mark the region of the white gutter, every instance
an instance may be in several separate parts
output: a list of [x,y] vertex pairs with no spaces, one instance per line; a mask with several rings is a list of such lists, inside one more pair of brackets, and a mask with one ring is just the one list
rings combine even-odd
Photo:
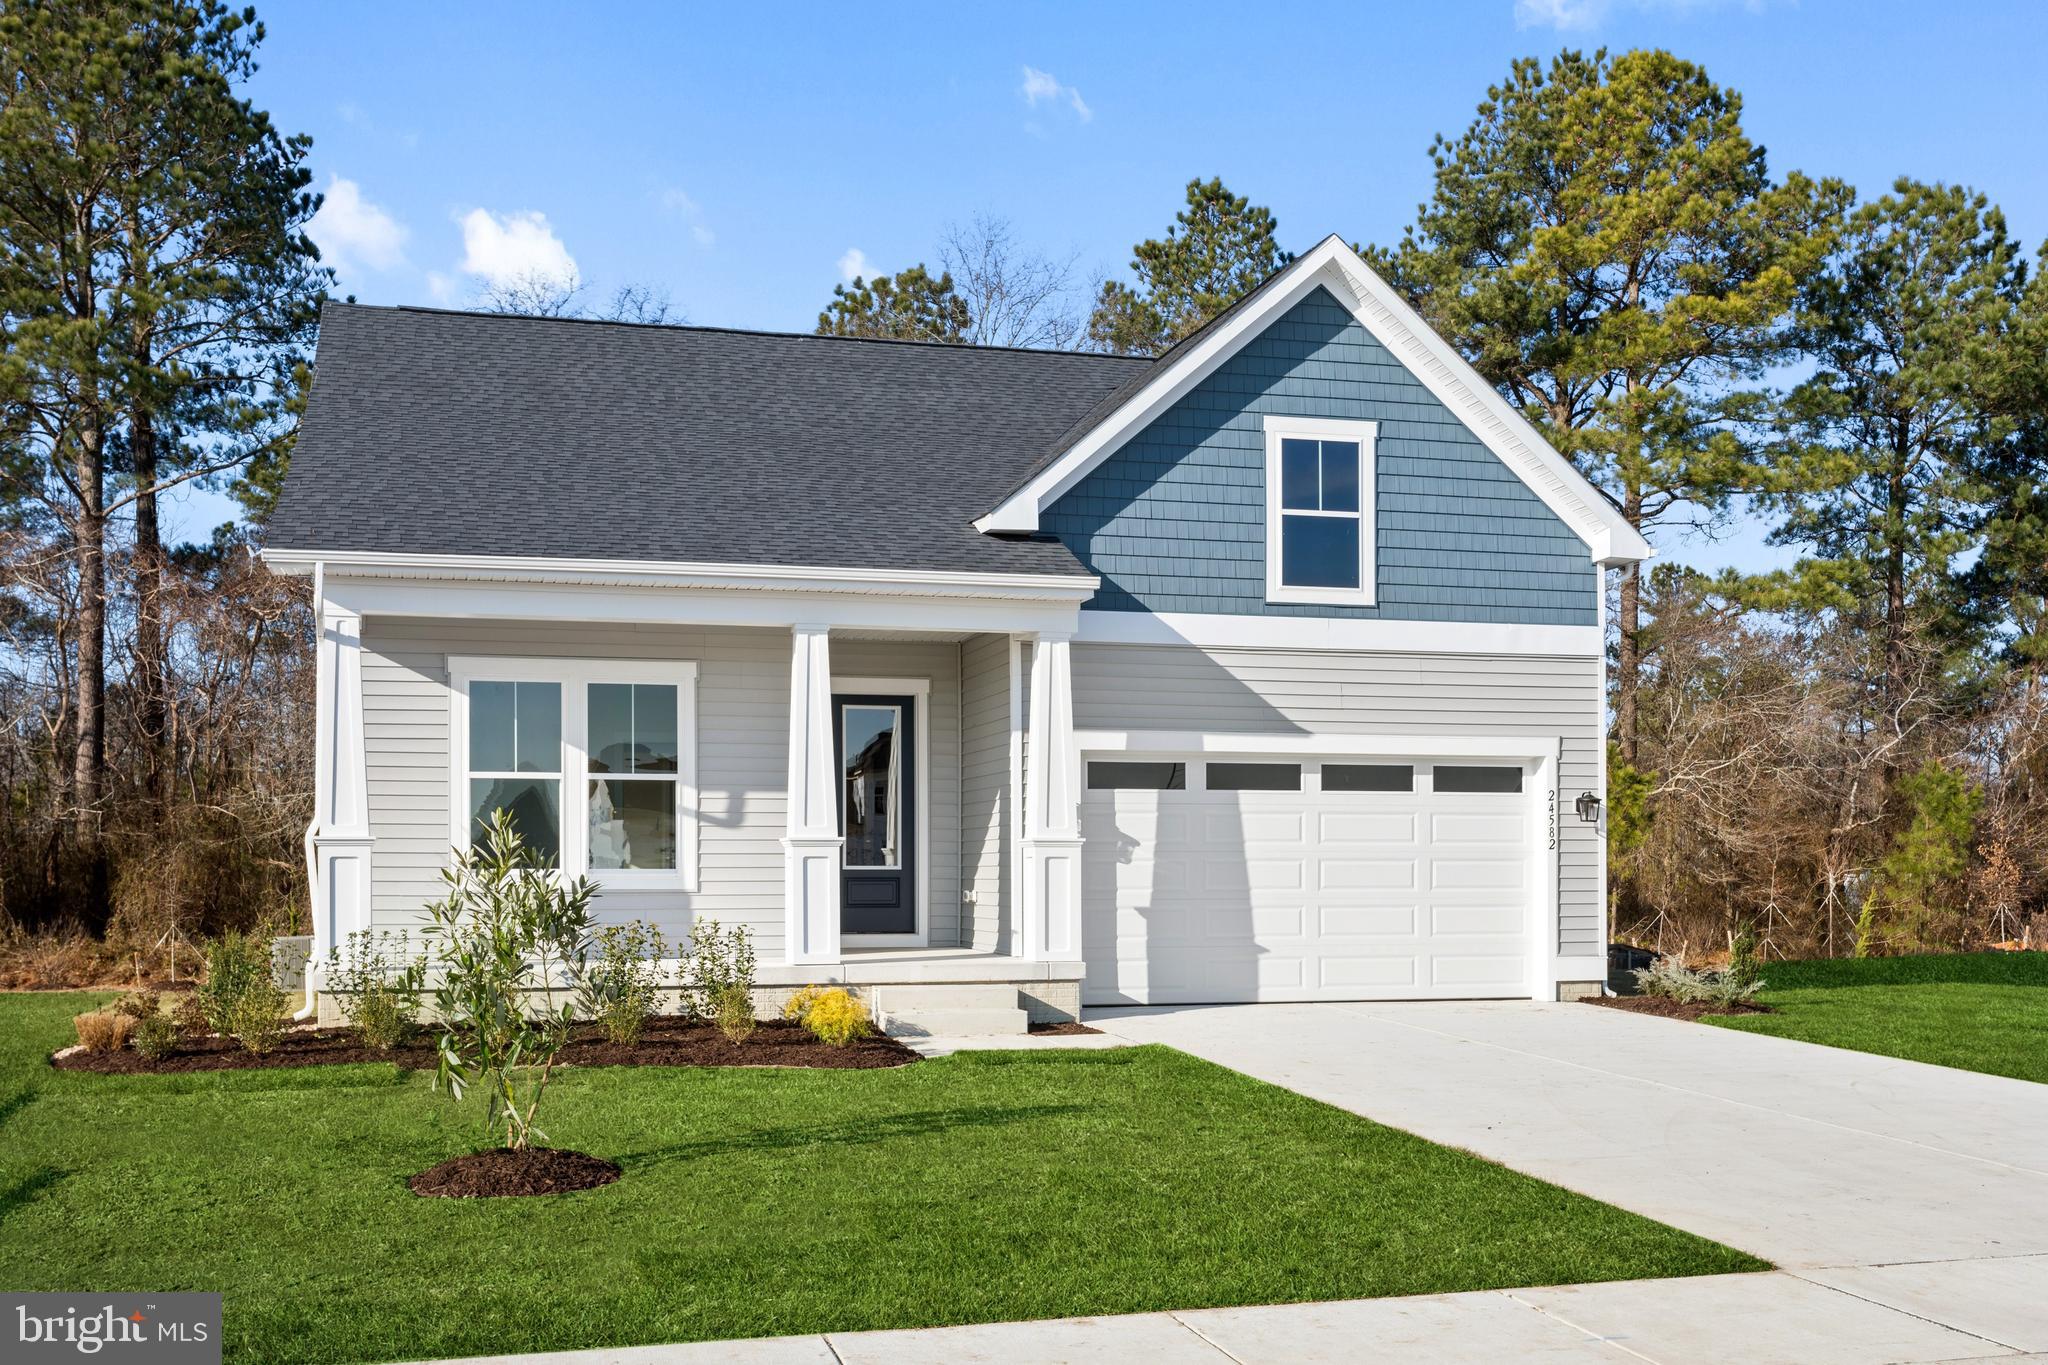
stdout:
[[[314,974],[320,940],[316,834],[319,827],[317,799],[316,808],[303,836],[303,848],[308,876],[309,899],[313,932],[309,953],[303,972],[305,994],[304,1005],[290,1017],[295,1022],[302,1022],[314,1016],[317,1010],[317,989]],[[324,583],[324,564],[316,559],[311,567],[312,581],[311,595],[316,627],[316,661],[319,655],[319,634],[323,627]]]

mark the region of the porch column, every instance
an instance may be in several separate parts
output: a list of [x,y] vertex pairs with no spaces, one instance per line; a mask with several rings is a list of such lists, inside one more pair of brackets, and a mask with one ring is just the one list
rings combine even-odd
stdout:
[[362,617],[335,607],[324,598],[324,576],[316,574],[315,607],[319,623],[316,662],[315,808],[305,839],[311,893],[313,938],[309,973],[345,935],[370,927],[372,839],[368,821],[361,662]]
[[785,839],[785,960],[788,964],[837,963],[841,957],[841,838],[838,807],[840,788],[835,762],[829,630],[824,626],[794,626],[789,715],[787,807]]
[[1070,641],[1065,635],[1039,635],[1032,656],[1024,845],[1025,895],[1019,922],[1018,950],[1021,957],[1033,960],[1078,960],[1081,955],[1081,840],[1078,822],[1080,763],[1073,722]]

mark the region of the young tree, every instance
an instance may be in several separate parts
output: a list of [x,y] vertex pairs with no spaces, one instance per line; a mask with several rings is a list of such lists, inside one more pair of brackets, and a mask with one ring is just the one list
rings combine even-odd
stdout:
[[[1787,317],[1799,283],[1818,268],[1847,190],[1794,175],[1777,184],[1741,126],[1741,100],[1694,65],[1657,50],[1583,56],[1568,50],[1545,67],[1532,58],[1516,62],[1506,82],[1490,89],[1472,125],[1455,140],[1436,139],[1434,193],[1397,249],[1373,253],[1377,264],[1479,371],[1523,407],[1553,443],[1613,497],[1639,531],[1676,520],[1710,523],[1750,476],[1740,424],[1757,413],[1755,397],[1742,391],[1785,346]],[[1616,737],[1625,760],[1635,761],[1641,620],[1639,570],[1623,569],[1617,622]]]
[[876,276],[872,281],[857,276],[851,283],[835,286],[832,300],[818,318],[816,333],[825,335],[957,343],[966,341],[972,321],[967,303],[958,296],[950,273],[933,278],[921,262],[892,276]]
[[[1838,255],[1803,290],[1797,332],[1817,371],[1787,397],[1773,502],[1783,517],[1771,538],[1810,551],[1793,569],[1761,579],[1753,593],[1764,604],[1838,613],[1875,637],[1881,723],[1888,731],[1899,727],[1909,690],[1909,658],[1916,630],[1936,652],[1968,644],[1956,557],[1976,542],[1984,490],[1976,477],[1998,440],[1996,384],[2014,337],[2025,265],[1997,210],[1966,189],[1900,180],[1892,194],[1860,208],[1849,221]],[[2024,512],[2030,478],[2021,470],[2008,506]]]
[[941,262],[966,306],[970,320],[964,338],[969,344],[1018,347],[1069,348],[1079,338],[1081,327],[1069,307],[1076,256],[1057,259],[1019,248],[1009,221],[978,214],[969,223],[951,225],[940,247]]
[[118,513],[135,510],[139,583],[137,646],[144,728],[163,726],[163,559],[156,500],[168,486],[230,470],[289,439],[289,399],[327,277],[303,228],[319,203],[306,189],[308,139],[284,136],[234,92],[253,70],[261,25],[213,0],[56,0],[10,8],[0,19],[0,55],[8,76],[0,92],[0,312],[5,329],[0,398],[19,437],[11,471],[26,523],[57,539],[70,562],[77,605],[70,796],[95,911],[104,904],[105,860],[99,832],[105,804],[110,530]]
[[1277,221],[1270,210],[1231,193],[1217,177],[1206,182],[1191,179],[1186,189],[1186,203],[1163,239],[1149,239],[1134,246],[1132,268],[1139,282],[1135,288],[1114,280],[1103,282],[1088,324],[1089,340],[1096,348],[1118,354],[1143,355],[1160,353],[1196,331],[1292,259],[1276,242]]

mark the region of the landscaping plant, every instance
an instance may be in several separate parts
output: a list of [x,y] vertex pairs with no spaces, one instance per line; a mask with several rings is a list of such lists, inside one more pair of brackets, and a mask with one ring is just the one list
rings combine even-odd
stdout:
[[811,984],[792,995],[784,1009],[785,1018],[796,1020],[822,1042],[835,1047],[847,1047],[854,1039],[871,1035],[874,1031],[872,1019],[865,1004],[842,987],[823,988]]
[[751,990],[745,987],[731,984],[721,988],[713,1005],[712,1019],[719,1032],[729,1042],[736,1044],[742,1043],[756,1031],[757,1023]]
[[1697,1003],[1725,1009],[1748,1001],[1764,986],[1761,977],[1750,971],[1739,974],[1733,971],[1718,973],[1697,970],[1689,966],[1682,954],[1672,953],[1658,959],[1649,966],[1634,972],[1639,992],[1646,996],[1671,999],[1679,1003]]
[[146,1059],[154,1061],[168,1055],[175,1047],[180,1035],[179,1025],[170,1015],[160,1011],[134,1020],[131,1043],[136,1052]]
[[92,1052],[117,1052],[127,1045],[135,1026],[134,1017],[109,1009],[100,1009],[75,1016],[74,1023],[79,1044]]
[[416,1027],[424,988],[426,964],[413,950],[405,933],[353,932],[328,953],[327,978],[346,1020],[359,1032],[366,1046],[386,1052],[406,1041]]
[[657,927],[637,920],[596,930],[593,940],[594,955],[581,974],[577,999],[581,1014],[597,1022],[609,1042],[628,1047],[639,1042],[646,1019],[657,1011],[661,981],[660,965],[666,954],[666,942]]
[[717,1019],[722,1000],[730,1010],[734,991],[745,991],[750,1001],[755,982],[756,959],[748,931],[742,926],[723,927],[715,920],[700,917],[693,923],[691,939],[691,990],[686,993],[687,1008],[700,1017]]
[[161,1013],[162,1002],[160,993],[152,988],[143,987],[124,995],[114,1003],[113,1010],[139,1021]]
[[272,979],[271,937],[265,927],[251,934],[230,928],[205,946],[206,974],[194,993],[209,1031],[230,1037],[235,1031],[230,1022],[244,994],[259,983],[269,985]]
[[547,1135],[535,1126],[556,1056],[575,1017],[571,1001],[554,1004],[553,991],[575,984],[588,955],[595,885],[586,877],[566,883],[523,843],[508,812],[493,814],[482,842],[455,854],[454,866],[442,873],[449,889],[445,899],[429,907],[441,982],[434,997],[441,1024],[436,1081],[459,1099],[472,1084],[487,1093],[486,1132],[502,1136],[504,1147],[520,1152]]
[[287,1028],[286,1011],[289,1001],[287,994],[266,975],[247,982],[229,1009],[223,1033],[234,1038],[249,1054],[261,1055],[273,1050]]

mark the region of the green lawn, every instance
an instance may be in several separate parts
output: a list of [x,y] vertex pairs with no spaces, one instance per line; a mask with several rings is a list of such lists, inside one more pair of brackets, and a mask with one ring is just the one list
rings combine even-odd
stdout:
[[2039,1082],[2048,1082],[2048,953],[1981,953],[1935,956],[1770,963],[1763,972],[1766,984],[1760,998],[1781,1012],[1771,1015],[1715,1016],[1706,1020],[1714,1025]]
[[92,996],[0,996],[0,1284],[13,1289],[216,1289],[224,1292],[231,1359],[374,1360],[1458,1290],[1763,1268],[1751,1257],[1163,1048],[981,1053],[881,1071],[590,1069],[558,1078],[542,1121],[556,1142],[618,1160],[624,1178],[599,1190],[541,1200],[419,1200],[405,1177],[475,1145],[478,1109],[431,1092],[426,1078],[378,1065],[123,1079],[53,1071],[43,1060]]

